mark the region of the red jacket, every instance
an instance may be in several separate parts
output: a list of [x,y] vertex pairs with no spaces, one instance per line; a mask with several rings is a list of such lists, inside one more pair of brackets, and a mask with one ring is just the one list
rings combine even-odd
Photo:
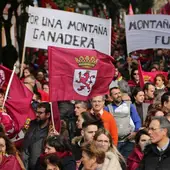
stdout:
[[38,91],[41,95],[41,100],[44,101],[49,102],[49,94],[45,92],[42,90],[38,89]]
[[139,167],[140,163],[143,158],[144,155],[139,147],[135,147],[131,154],[129,156],[127,160],[127,170],[135,170]]

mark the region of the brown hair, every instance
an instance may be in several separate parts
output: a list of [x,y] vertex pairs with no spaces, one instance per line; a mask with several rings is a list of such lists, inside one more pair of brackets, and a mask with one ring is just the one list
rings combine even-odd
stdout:
[[162,74],[157,74],[154,79],[154,85],[156,82],[156,78],[159,77],[161,78],[164,83],[165,87],[167,84],[167,78]]
[[43,167],[47,167],[48,162],[49,163],[60,168],[58,169],[61,169],[61,164],[60,160],[57,156],[56,154],[48,154],[47,156],[46,154],[44,161],[43,160],[42,165],[46,165]]
[[165,114],[161,108],[157,107],[154,108],[154,107],[151,109],[150,109],[146,118],[144,125],[144,127],[148,128],[151,121],[154,116],[155,116],[158,111],[160,111],[164,113],[165,116]]
[[96,141],[99,136],[103,134],[109,138],[110,147],[113,148],[114,145],[113,142],[112,138],[110,134],[106,129],[102,128],[100,129],[96,132],[94,137],[94,141]]
[[115,155],[119,161],[121,161],[125,162],[125,161],[123,157],[117,149],[113,143],[112,137],[109,132],[110,131],[105,130],[107,129],[102,128],[98,130],[95,134],[95,135],[93,139],[95,141],[97,141],[97,138],[101,135],[103,134],[108,137],[110,145],[109,151],[110,149]]
[[5,136],[5,129],[3,125],[3,124],[0,123],[0,133],[3,133]]
[[82,148],[82,152],[83,150],[89,157],[90,158],[94,158],[95,156],[96,160],[97,165],[98,164],[100,164],[104,163],[105,155],[105,153],[103,151],[96,147],[96,146],[93,142],[91,143],[87,143],[83,144]]
[[14,145],[6,135],[2,132],[0,134],[0,138],[3,138],[5,140],[6,148],[6,153],[10,155],[16,155],[17,151]]

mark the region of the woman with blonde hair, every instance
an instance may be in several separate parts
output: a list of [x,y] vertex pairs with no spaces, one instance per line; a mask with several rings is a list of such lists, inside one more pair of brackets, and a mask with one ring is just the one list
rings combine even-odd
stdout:
[[94,137],[94,141],[97,147],[101,150],[105,152],[105,160],[102,166],[103,169],[106,170],[112,170],[110,169],[119,170],[126,169],[126,165],[125,161],[123,157],[119,152],[115,146],[114,146],[111,135],[110,134],[106,129],[102,128],[97,131]]

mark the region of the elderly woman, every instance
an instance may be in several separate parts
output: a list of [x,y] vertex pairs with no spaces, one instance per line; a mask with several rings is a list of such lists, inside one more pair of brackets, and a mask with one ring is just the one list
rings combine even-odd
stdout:
[[123,157],[118,151],[116,147],[114,146],[111,135],[110,134],[107,130],[103,129],[99,129],[96,133],[94,137],[94,141],[98,149],[99,147],[100,149],[100,150],[104,151],[106,155],[105,156],[105,160],[102,166],[102,169],[105,170],[109,170],[113,169],[117,170],[121,170],[126,168],[125,166],[125,162]]

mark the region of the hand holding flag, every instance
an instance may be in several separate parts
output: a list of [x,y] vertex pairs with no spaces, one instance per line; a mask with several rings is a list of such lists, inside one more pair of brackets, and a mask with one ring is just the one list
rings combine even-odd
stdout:
[[[11,82],[9,90],[9,94],[7,91],[7,95],[8,95],[6,102],[5,100],[5,105],[7,112],[14,122],[15,134],[19,132],[23,127],[25,123],[27,118],[34,119],[35,117],[35,115],[32,109],[31,104],[32,99],[33,95],[24,85],[19,79],[15,73],[13,74],[12,75],[12,71],[5,67],[1,65],[0,68],[0,72],[2,76],[2,73],[4,78],[4,82],[3,84],[1,80],[0,83],[1,88],[3,88],[4,84],[6,87],[9,82],[9,81],[11,77]],[[14,134],[12,135],[11,133],[12,137]]]

